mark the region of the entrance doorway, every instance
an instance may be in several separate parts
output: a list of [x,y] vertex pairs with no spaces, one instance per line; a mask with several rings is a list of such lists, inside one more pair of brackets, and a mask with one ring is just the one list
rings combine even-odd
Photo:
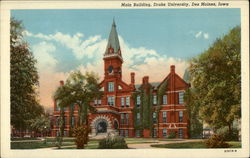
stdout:
[[107,125],[106,121],[100,121],[97,125],[97,130],[96,128],[97,134],[100,133],[107,133]]

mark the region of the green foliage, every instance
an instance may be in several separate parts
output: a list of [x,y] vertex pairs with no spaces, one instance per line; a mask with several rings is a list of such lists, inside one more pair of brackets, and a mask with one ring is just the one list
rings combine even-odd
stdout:
[[195,91],[195,100],[197,104],[193,106],[199,106],[199,116],[215,130],[227,126],[229,127],[229,132],[231,131],[232,123],[235,119],[239,119],[241,116],[241,52],[241,31],[240,27],[234,27],[228,34],[221,38],[216,40],[210,48],[206,51],[197,57],[193,59],[190,64],[189,70],[191,78],[191,83]]
[[217,133],[218,134],[222,136],[225,141],[238,141],[239,139],[239,132],[236,128],[232,128],[232,130],[230,133],[227,127],[220,129],[216,131]]
[[11,124],[17,129],[22,130],[28,128],[30,120],[35,118],[43,113],[44,111],[43,107],[38,103],[36,90],[39,84],[38,79],[39,78],[37,70],[35,66],[37,62],[34,57],[32,52],[29,50],[28,45],[24,40],[22,34],[24,29],[21,22],[11,18],[10,37],[10,91],[11,113]]
[[90,129],[89,131],[89,127],[85,126],[80,126],[75,128],[74,128],[73,132],[73,136],[76,137],[75,142],[77,146],[77,149],[84,149],[84,145],[87,144],[87,143],[89,139],[88,140],[88,136]]
[[102,139],[99,143],[99,144],[98,148],[101,149],[127,149],[128,147],[126,143],[126,142],[123,137],[117,136],[109,136],[106,138]]
[[66,81],[65,85],[62,86],[57,89],[54,95],[54,99],[60,101],[59,104],[60,107],[67,107],[76,102],[79,107],[79,124],[82,125],[87,123],[87,114],[88,110],[90,111],[94,111],[93,107],[92,107],[88,104],[95,99],[93,98],[100,98],[102,94],[99,90],[98,79],[98,77],[93,73],[88,73],[88,72],[83,75],[80,71],[78,71],[70,74],[69,78]]
[[157,94],[158,101],[158,105],[161,105],[162,101],[162,98],[166,91],[168,84],[167,80],[165,80],[160,86],[158,89]]
[[213,134],[215,135],[211,136],[208,140],[205,140],[205,143],[208,148],[228,148],[229,146],[229,144],[225,142],[225,141],[222,135]]
[[170,131],[168,138],[173,139],[171,138],[176,138],[176,132],[172,131]]
[[192,138],[201,138],[202,136],[203,129],[203,125],[201,119],[199,115],[199,110],[200,106],[199,101],[200,101],[197,97],[196,92],[195,94],[195,89],[191,88],[187,89],[185,94],[184,96],[184,100],[186,104],[187,111],[187,115],[189,119],[189,124],[188,129],[189,137]]
[[31,130],[37,132],[46,133],[50,132],[50,122],[49,115],[42,115],[34,119],[30,120],[30,126]]

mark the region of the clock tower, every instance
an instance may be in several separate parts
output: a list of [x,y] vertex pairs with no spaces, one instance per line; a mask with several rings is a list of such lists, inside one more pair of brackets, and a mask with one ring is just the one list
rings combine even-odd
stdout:
[[108,43],[105,51],[103,61],[104,59],[104,79],[119,80],[123,79],[122,78],[122,66],[123,60],[120,47],[118,36],[116,29],[116,25],[114,20],[113,22],[110,34],[109,35]]

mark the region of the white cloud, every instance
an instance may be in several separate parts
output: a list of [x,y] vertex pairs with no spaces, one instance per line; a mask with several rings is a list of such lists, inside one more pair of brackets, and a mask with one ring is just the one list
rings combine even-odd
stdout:
[[196,39],[197,38],[201,37],[202,33],[202,31],[199,31],[199,32],[195,34]]
[[202,31],[200,31],[194,34],[195,38],[202,38],[203,36],[204,39],[208,39],[209,37],[209,33],[206,33]]
[[[54,68],[56,67],[58,62],[50,53],[56,50],[55,46],[47,41],[54,41],[62,44],[68,48],[70,48],[77,59],[82,59],[83,57],[94,58],[95,62],[91,63],[85,63],[80,65],[75,69],[78,69],[84,73],[87,71],[92,71],[99,74],[101,81],[103,78],[104,73],[103,64],[103,55],[105,51],[107,43],[107,39],[103,39],[98,35],[92,36],[87,39],[83,40],[84,35],[81,33],[77,33],[73,36],[65,34],[58,32],[54,34],[49,35],[45,35],[40,33],[36,34],[31,33],[26,31],[26,35],[41,39],[46,40],[33,46],[33,49],[35,56],[38,60],[39,67],[40,73],[40,88],[41,104],[52,107],[53,103],[52,96],[55,90],[58,86],[60,80],[66,80],[66,79],[70,72],[65,73],[61,72],[54,72]],[[135,71],[135,79],[137,84],[140,84],[143,76],[149,76],[150,82],[160,82],[167,76],[170,71],[170,65],[175,65],[177,74],[182,77],[184,72],[188,65],[186,61],[179,59],[161,55],[152,49],[148,49],[144,47],[137,47],[137,48],[130,46],[120,35],[119,38],[122,54],[124,61],[122,69],[123,73],[123,79],[126,83],[130,83],[130,73]],[[202,31],[199,36],[201,38]]]
[[56,50],[56,48],[53,44],[49,43],[43,41],[33,46],[32,47],[32,48],[34,55],[38,62],[38,70],[39,72],[46,71],[53,71],[53,70],[58,62],[50,53]]
[[204,33],[203,36],[206,40],[207,39],[209,38],[209,34],[208,33]]
[[103,47],[103,45],[99,45],[98,43],[102,43],[106,41],[105,40],[101,40],[101,36],[99,35],[92,36],[85,40],[81,39],[85,36],[83,34],[78,32],[72,36],[68,34],[64,34],[60,32],[57,32],[54,34],[45,35],[41,33],[35,34],[31,33],[26,30],[24,33],[27,36],[38,38],[45,40],[51,41],[55,41],[72,50],[72,52],[77,59],[79,60],[85,57],[91,58],[95,56],[96,52],[100,50],[99,49]]

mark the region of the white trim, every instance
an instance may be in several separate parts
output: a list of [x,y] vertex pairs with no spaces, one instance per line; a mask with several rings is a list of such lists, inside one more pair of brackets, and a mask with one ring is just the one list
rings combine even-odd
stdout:
[[184,104],[160,104],[162,105],[158,105],[161,106],[187,106]]
[[167,93],[171,93],[180,92],[184,92],[185,94],[185,90],[180,90],[176,91],[167,91]]
[[183,128],[181,129],[186,129],[188,127],[179,127],[173,128],[163,127],[159,127],[159,129],[165,129],[163,128],[170,129],[178,129]]
[[[172,123],[158,123],[161,124],[167,124],[165,125],[174,124]],[[189,124],[187,123],[173,123],[176,124]]]
[[160,112],[167,111],[186,111],[186,109],[171,109],[167,110],[160,110]]

